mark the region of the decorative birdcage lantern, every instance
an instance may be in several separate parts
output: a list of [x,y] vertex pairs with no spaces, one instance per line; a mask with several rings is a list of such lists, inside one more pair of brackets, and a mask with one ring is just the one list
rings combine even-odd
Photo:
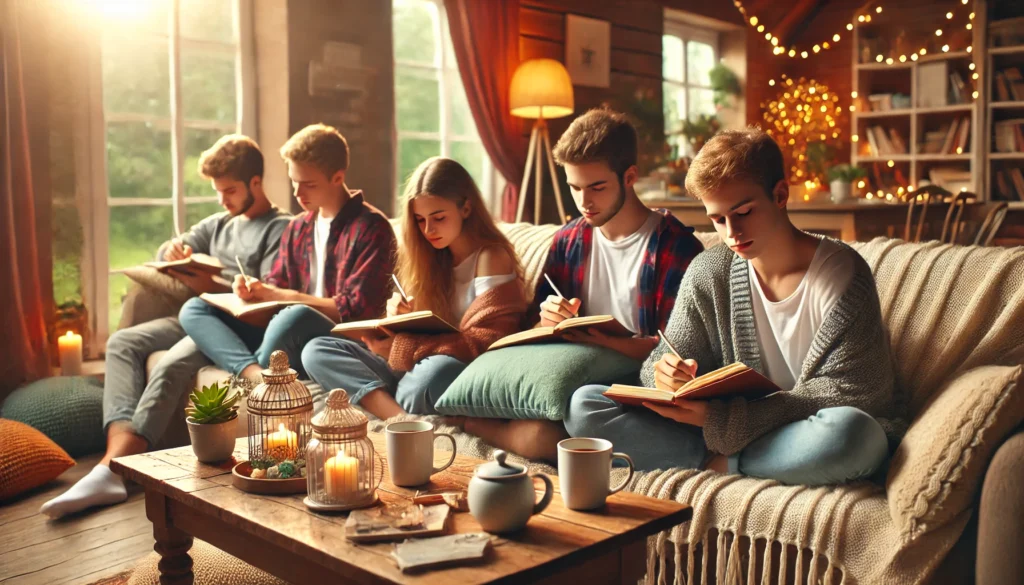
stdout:
[[312,437],[306,451],[307,495],[303,502],[311,509],[318,511],[341,511],[370,506],[377,501],[376,490],[383,476],[384,468],[383,462],[367,435],[368,418],[360,411],[351,406],[347,392],[341,388],[330,391],[325,409],[312,419]]
[[297,372],[290,367],[287,354],[279,350],[271,353],[270,368],[263,370],[262,375],[264,382],[256,387],[246,399],[248,418],[248,441],[250,461],[274,464],[288,460],[294,461],[303,457],[304,447],[309,440],[311,428],[310,421],[313,409],[313,402],[311,394],[306,386],[297,380]]

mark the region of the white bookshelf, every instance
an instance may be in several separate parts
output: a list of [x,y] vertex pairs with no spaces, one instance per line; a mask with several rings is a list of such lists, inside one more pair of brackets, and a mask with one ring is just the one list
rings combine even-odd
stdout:
[[[993,135],[996,122],[1001,119],[1016,118],[1024,118],[1024,101],[996,101],[998,94],[995,87],[995,73],[1009,66],[1016,66],[1024,72],[1024,46],[990,47],[985,50],[984,59],[986,75],[981,76],[984,82],[981,91],[982,97],[986,102],[983,143],[985,147],[984,164],[984,191],[988,199],[996,199],[997,172],[1015,167],[1024,169],[1024,152],[998,152],[994,150],[994,140]],[[1024,209],[1024,202],[1011,200],[1008,205],[1014,209]]]

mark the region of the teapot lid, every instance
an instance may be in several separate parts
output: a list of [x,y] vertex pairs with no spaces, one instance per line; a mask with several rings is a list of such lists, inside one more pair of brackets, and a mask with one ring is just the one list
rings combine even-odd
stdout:
[[524,466],[509,462],[506,462],[507,453],[501,449],[494,452],[494,461],[480,465],[476,468],[475,475],[483,479],[507,479],[524,475],[527,469]]

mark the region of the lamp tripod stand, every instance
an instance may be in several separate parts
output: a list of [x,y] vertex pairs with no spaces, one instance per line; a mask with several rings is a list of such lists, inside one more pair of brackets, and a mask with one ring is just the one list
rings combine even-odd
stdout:
[[532,128],[524,174],[519,194],[516,217],[516,222],[521,222],[524,212],[527,192],[532,172],[534,179],[534,225],[540,224],[543,177],[543,163],[545,158],[551,178],[560,221],[562,225],[566,223],[566,215],[561,197],[561,193],[554,162],[547,123],[543,117],[539,117]]

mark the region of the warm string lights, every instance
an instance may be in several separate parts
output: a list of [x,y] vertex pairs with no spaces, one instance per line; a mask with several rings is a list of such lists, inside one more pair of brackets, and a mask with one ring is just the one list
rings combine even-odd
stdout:
[[[916,61],[929,53],[927,47],[921,47],[915,51],[901,54],[897,57],[892,56],[886,57],[880,53],[875,56],[875,62],[890,65],[897,63],[904,63],[908,61]],[[871,22],[871,11],[869,8],[865,13],[857,16],[857,21],[862,24]],[[970,10],[965,27],[968,31],[973,30],[973,21],[976,13]],[[933,32],[935,37],[942,38],[945,33],[948,38],[948,27],[946,32],[940,27]],[[955,11],[946,11],[945,16],[946,20],[953,21],[956,16]],[[940,46],[940,52],[947,53],[952,49],[947,42]],[[964,48],[967,53],[973,53],[973,46],[969,44]],[[960,0],[961,5],[967,6],[970,0]],[[882,13],[882,7],[878,5],[875,9],[876,13]],[[955,26],[953,22],[949,22],[949,26]],[[847,27],[852,30],[852,23]]]
[[[773,46],[773,55],[787,55],[791,58],[800,57],[806,59],[812,54],[817,54],[824,50],[828,50],[841,40],[841,34],[837,32],[820,42],[813,45],[808,49],[799,50],[794,46],[787,48],[780,46],[781,40],[769,31],[766,32],[766,27],[757,15],[750,15],[740,0],[733,0],[735,5],[747,23],[759,33],[763,33],[765,37]],[[847,24],[847,30],[852,30],[852,24]]]
[[821,185],[825,182],[824,169],[815,168],[808,156],[808,146],[819,142],[822,147],[839,146],[843,109],[839,104],[839,97],[823,84],[802,78],[797,80],[783,74],[778,82],[774,79],[769,81],[770,86],[780,86],[780,93],[770,102],[761,104],[766,130],[790,157],[790,182]]

